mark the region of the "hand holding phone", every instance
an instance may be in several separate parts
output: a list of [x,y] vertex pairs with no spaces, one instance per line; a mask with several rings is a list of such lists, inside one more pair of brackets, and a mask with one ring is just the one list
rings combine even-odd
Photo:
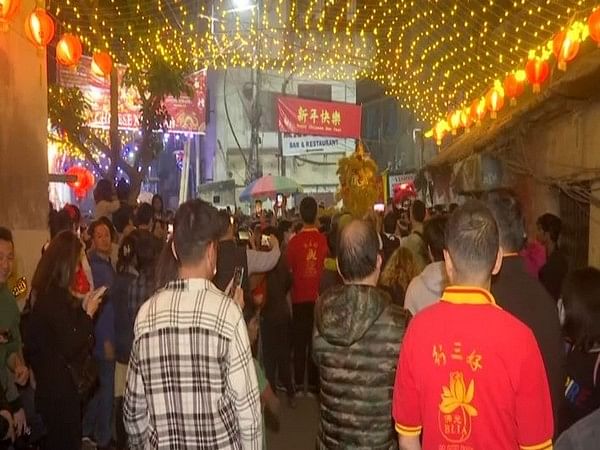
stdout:
[[243,279],[244,271],[244,267],[236,267],[234,271],[234,275],[228,287],[227,292],[227,296],[231,298],[242,308],[244,307],[243,291],[241,288]]
[[85,312],[92,318],[94,317],[108,288],[105,286],[103,286],[87,294],[83,301],[82,305]]

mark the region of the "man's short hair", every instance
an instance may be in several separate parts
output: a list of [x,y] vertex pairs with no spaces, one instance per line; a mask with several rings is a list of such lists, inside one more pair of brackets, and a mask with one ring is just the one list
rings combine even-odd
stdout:
[[126,179],[122,178],[121,178],[117,184],[116,188],[117,198],[121,201],[126,201],[128,198],[130,194],[131,189],[129,184]]
[[499,249],[499,234],[496,222],[492,214],[483,202],[476,200],[470,200],[455,211],[450,218],[446,230],[446,246],[451,258],[458,277],[462,279],[471,279],[475,276],[490,276],[496,261]]
[[448,219],[444,216],[437,216],[425,222],[423,232],[424,240],[430,250],[435,262],[439,262],[444,260],[444,255],[443,251],[445,247],[445,232]]
[[98,228],[101,226],[106,226],[108,229],[112,240],[114,240],[116,235],[116,231],[113,224],[107,217],[104,216],[99,218],[90,224],[88,231],[89,236],[93,238],[96,230]]
[[398,215],[393,212],[388,212],[390,213],[386,214],[383,220],[383,224],[384,232],[390,234],[394,234],[396,230],[398,219]]
[[379,237],[373,226],[368,222],[361,220],[354,220],[342,230],[339,241],[337,251],[337,261],[340,273],[345,281],[352,281],[361,280],[372,274],[376,269],[377,261],[377,257],[380,250],[380,242]]
[[154,214],[154,210],[152,206],[148,203],[142,203],[138,208],[135,218],[135,222],[136,226],[149,226],[153,218]]
[[512,253],[519,252],[524,246],[526,240],[525,225],[520,202],[514,193],[505,190],[493,192],[487,194],[486,203],[496,221],[500,237],[500,244],[505,251]]
[[179,208],[176,214],[174,224],[174,235],[173,239],[175,248],[179,262],[183,264],[193,264],[202,261],[205,256],[209,244],[217,242],[221,237],[222,228],[217,209],[208,203],[199,199],[184,202]]
[[318,206],[316,200],[312,197],[305,197],[300,204],[300,214],[302,219],[305,224],[313,224],[316,222]]
[[14,245],[14,242],[12,233],[8,228],[0,226],[0,240],[8,242]]
[[427,211],[425,204],[421,201],[419,200],[415,200],[412,204],[411,209],[411,213],[413,220],[419,223],[423,223],[425,219]]
[[554,214],[546,213],[538,218],[537,224],[544,232],[549,233],[550,238],[553,242],[557,243],[559,238],[562,230],[562,222],[560,218]]

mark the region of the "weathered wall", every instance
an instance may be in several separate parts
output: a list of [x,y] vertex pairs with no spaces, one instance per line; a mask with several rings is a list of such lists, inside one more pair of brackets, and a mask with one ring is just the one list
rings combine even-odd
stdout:
[[31,275],[39,258],[41,247],[46,238],[46,225],[48,213],[48,172],[46,134],[47,116],[46,54],[37,51],[24,35],[23,25],[26,15],[30,13],[39,2],[32,0],[23,0],[18,14],[10,23],[10,30],[5,33],[0,32],[0,224],[12,229],[15,236],[18,256],[23,262],[23,270],[26,275]]
[[[600,171],[600,152],[598,146],[600,140],[600,103],[594,102],[583,105],[580,109],[529,129],[524,138],[522,146],[527,165],[540,177],[547,177],[571,179],[590,180],[594,175],[591,170]],[[534,232],[536,218],[546,212],[558,213],[558,191],[540,180],[529,176],[525,176],[520,179],[517,189],[524,194],[524,203],[528,221],[529,233]],[[590,210],[589,263],[600,268],[600,208],[592,203]],[[597,190],[596,197],[600,198]]]

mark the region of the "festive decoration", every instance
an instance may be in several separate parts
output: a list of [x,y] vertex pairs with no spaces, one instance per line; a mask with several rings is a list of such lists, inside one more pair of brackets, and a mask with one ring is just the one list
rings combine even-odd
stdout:
[[529,83],[533,86],[533,92],[538,94],[541,90],[541,86],[547,79],[550,73],[549,65],[548,62],[539,58],[533,58],[528,61],[525,69]]
[[443,139],[447,132],[451,130],[450,126],[446,120],[442,120],[437,123],[433,130],[433,136],[438,146],[441,146]]
[[457,134],[457,130],[461,127],[461,110],[457,110],[450,114],[449,115],[447,121],[449,124],[452,132],[452,136]]
[[57,61],[61,64],[68,67],[75,67],[80,61],[83,51],[80,39],[76,36],[67,32],[62,37],[58,43],[56,49],[56,53]]
[[588,22],[588,28],[590,37],[600,46],[600,7],[589,16]]
[[510,99],[510,103],[513,107],[517,102],[517,98],[523,94],[524,90],[524,84],[527,78],[525,71],[520,70],[510,74],[506,77],[503,85],[505,93],[505,95]]
[[478,123],[482,123],[480,122],[485,118],[487,111],[486,100],[484,96],[479,99],[477,99],[472,102],[470,110],[470,116],[472,120]]
[[498,111],[502,109],[504,105],[504,99],[505,95],[504,90],[502,86],[499,81],[496,81],[495,86],[490,90],[486,96],[486,106],[490,114],[492,119],[496,119]]
[[580,47],[579,37],[572,31],[566,32],[562,31],[556,35],[553,40],[553,52],[557,60],[559,70],[566,71],[568,62],[572,61],[578,54]]
[[75,176],[77,177],[76,181],[72,182],[68,182],[69,187],[73,189],[77,198],[81,199],[85,197],[90,189],[95,185],[95,179],[92,173],[87,169],[83,167],[77,166],[71,166],[65,174]]
[[27,18],[25,24],[25,32],[27,37],[38,49],[43,50],[54,37],[55,29],[54,21],[44,8],[36,8]]
[[18,10],[20,4],[20,0],[0,0],[0,32],[4,32],[8,31],[8,23],[14,16]]
[[91,71],[96,75],[100,77],[108,77],[111,72],[113,67],[113,63],[112,58],[110,54],[106,52],[96,52],[93,56],[91,64]]
[[373,205],[377,200],[380,190],[381,177],[377,177],[377,164],[373,161],[365,150],[362,142],[359,142],[357,149],[352,155],[339,159],[337,173],[339,177],[340,189],[336,196],[337,200],[343,200],[344,208],[356,217],[362,217],[372,210]]
[[399,204],[409,199],[417,196],[414,180],[410,182],[397,184],[393,186],[393,194],[392,198],[394,204]]
[[462,127],[466,130],[468,130],[472,124],[473,120],[470,113],[470,107],[466,107],[461,110],[460,115],[460,119]]

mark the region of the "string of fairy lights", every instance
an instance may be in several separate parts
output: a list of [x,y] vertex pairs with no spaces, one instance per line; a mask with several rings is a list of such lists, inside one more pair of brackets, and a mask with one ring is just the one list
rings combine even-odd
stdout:
[[402,106],[415,112],[417,118],[434,126],[447,119],[447,114],[463,111],[486,95],[509,75],[524,69],[528,59],[548,60],[553,56],[549,45],[558,32],[583,24],[599,4],[598,0],[248,0],[99,0],[94,2],[71,0],[49,0],[48,9],[65,31],[76,33],[81,39],[87,52],[102,50],[110,52],[117,62],[129,64],[142,71],[157,55],[181,69],[251,67],[319,79],[371,79],[381,83],[387,94],[398,98]]

